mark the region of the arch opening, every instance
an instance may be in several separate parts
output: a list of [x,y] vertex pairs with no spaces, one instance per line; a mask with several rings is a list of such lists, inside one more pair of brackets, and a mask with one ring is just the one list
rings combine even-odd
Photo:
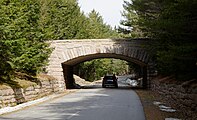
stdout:
[[76,84],[73,77],[74,71],[73,67],[81,63],[92,60],[97,59],[107,58],[111,58],[123,60],[131,63],[134,63],[140,66],[142,70],[143,77],[142,84],[143,88],[146,88],[147,86],[147,63],[145,63],[137,59],[130,57],[119,54],[109,53],[96,53],[98,54],[93,54],[82,56],[77,57],[69,60],[62,63],[63,73],[66,84],[66,87],[69,89],[76,88]]
[[95,59],[104,58],[112,58],[124,60],[126,61],[135,63],[141,66],[147,66],[147,63],[145,63],[135,58],[129,57],[124,55],[111,53],[96,53],[98,54],[93,54],[82,56],[77,57],[70,60],[66,61],[61,64],[63,64],[71,66],[74,66],[78,64],[83,62],[88,61]]

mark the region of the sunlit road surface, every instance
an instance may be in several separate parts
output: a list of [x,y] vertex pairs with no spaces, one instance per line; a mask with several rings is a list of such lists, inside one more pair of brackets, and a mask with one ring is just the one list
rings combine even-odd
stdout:
[[11,113],[6,115],[0,116],[0,120],[145,120],[143,109],[142,105],[139,99],[139,98],[134,91],[124,84],[124,81],[125,77],[120,77],[119,80],[119,88],[101,88],[101,85],[90,86],[80,90],[74,93],[69,94],[59,98],[34,106],[29,107],[19,111]]

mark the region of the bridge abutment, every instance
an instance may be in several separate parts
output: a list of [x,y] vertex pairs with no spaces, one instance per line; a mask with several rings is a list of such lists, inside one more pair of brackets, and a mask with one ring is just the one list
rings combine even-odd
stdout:
[[142,86],[145,90],[147,88],[147,84],[148,83],[147,79],[148,81],[147,76],[147,66],[143,66],[143,77]]
[[65,79],[66,87],[67,89],[71,89],[75,88],[75,83],[73,75],[73,66],[68,65],[64,64],[62,64],[64,79]]

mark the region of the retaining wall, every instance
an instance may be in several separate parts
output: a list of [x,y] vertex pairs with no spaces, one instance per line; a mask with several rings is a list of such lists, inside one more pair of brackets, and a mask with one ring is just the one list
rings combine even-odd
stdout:
[[51,80],[40,80],[40,83],[35,85],[32,85],[26,88],[12,88],[8,86],[6,86],[0,90],[0,108],[11,106],[14,106],[18,104],[33,100],[37,99],[50,94],[57,92],[61,92],[65,90],[65,88],[60,86],[65,86],[65,84],[66,83],[61,83],[64,84],[64,85],[60,85],[59,81],[55,79]]
[[187,117],[186,119],[191,118],[197,117],[197,88],[196,79],[185,82],[181,82],[177,83],[172,82],[171,78],[167,77],[165,78],[157,78],[152,80],[151,85],[151,89],[160,95],[162,99],[163,100],[168,104],[175,108],[183,114],[180,115]]

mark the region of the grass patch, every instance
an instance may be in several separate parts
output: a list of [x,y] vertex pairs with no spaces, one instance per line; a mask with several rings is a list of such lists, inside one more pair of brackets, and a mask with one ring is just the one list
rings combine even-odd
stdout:
[[22,79],[16,78],[14,80],[10,80],[3,83],[1,83],[0,87],[1,91],[2,89],[17,88],[28,88],[28,87],[37,85],[37,83]]
[[12,88],[10,86],[2,84],[0,84],[0,90]]
[[45,74],[39,74],[36,76],[26,75],[28,74],[16,72],[15,75],[15,77],[10,80],[5,80],[0,82],[0,90],[4,89],[15,88],[27,88],[31,86],[41,85],[41,81],[50,81],[55,80],[57,79],[53,77]]
[[38,74],[37,77],[38,80],[46,81],[50,81],[55,80],[57,79],[52,76],[50,76],[46,74]]
[[36,86],[38,84],[36,82],[28,81],[29,80],[20,79],[16,78],[14,81],[22,88],[27,88],[31,86]]

